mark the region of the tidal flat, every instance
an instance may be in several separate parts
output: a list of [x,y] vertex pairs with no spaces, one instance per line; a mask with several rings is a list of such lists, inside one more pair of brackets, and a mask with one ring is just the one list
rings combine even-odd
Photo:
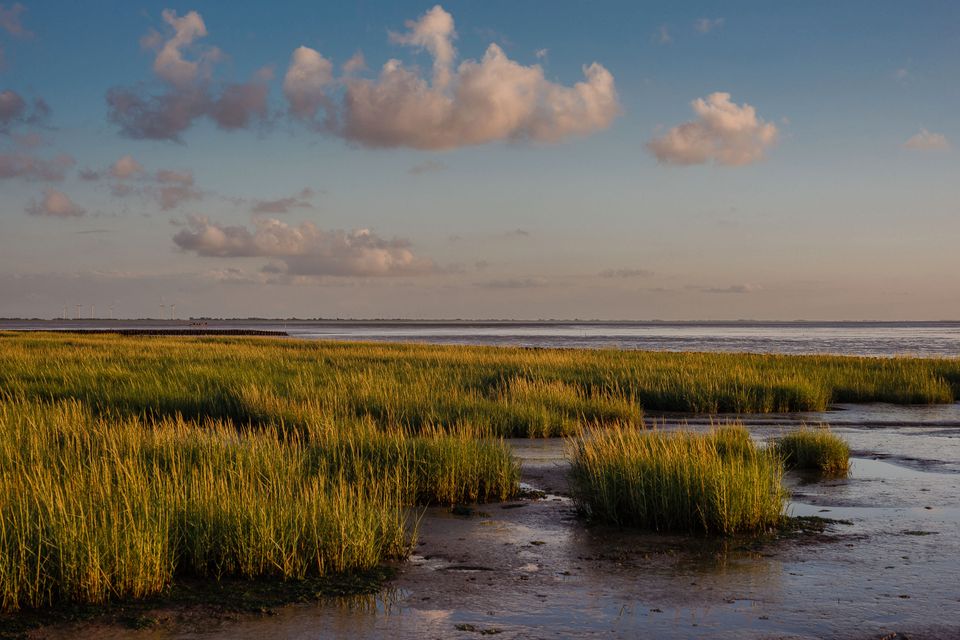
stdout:
[[[88,459],[144,464],[154,474],[185,441],[196,451],[225,451],[208,470],[214,475],[259,478],[257,461],[282,459],[288,472],[280,495],[332,495],[303,479],[315,476],[345,482],[339,494],[393,515],[377,523],[392,535],[381,556],[366,554],[354,569],[388,568],[391,575],[346,597],[319,590],[290,604],[265,598],[262,609],[155,600],[132,617],[86,615],[83,620],[48,620],[32,629],[14,624],[25,612],[4,613],[0,628],[35,637],[440,637],[839,637],[952,637],[960,633],[960,459],[960,409],[956,403],[960,364],[955,360],[669,354],[315,343],[282,340],[154,338],[2,334],[0,338],[0,378],[4,395],[4,483],[29,467],[31,435],[52,410],[62,420],[42,449],[75,450],[55,435],[79,424],[73,443],[100,432],[109,446]],[[804,424],[830,423],[854,455],[846,478],[827,478],[799,470],[785,472],[784,485],[793,494],[785,508],[799,525],[758,535],[707,536],[619,528],[585,519],[574,506],[568,481],[570,439],[583,425],[703,431],[732,420],[742,423],[760,446]],[[263,538],[300,529],[285,524],[282,498],[269,519],[246,520],[241,509],[219,513],[210,502],[201,503],[216,526],[200,536],[226,536],[252,557],[266,552],[263,575],[238,572],[230,559],[200,554],[206,565],[161,574],[158,593],[199,576],[226,584],[263,579],[292,583],[318,576],[317,565],[299,561],[313,545],[291,544],[286,555],[270,556]],[[169,513],[198,503],[203,484],[167,495]],[[10,543],[12,507],[25,508],[8,490],[3,496],[5,546]],[[188,538],[182,529],[162,521],[165,544]],[[64,608],[63,594],[51,587],[49,602],[30,611]],[[101,600],[113,607],[137,596],[107,593]],[[121,496],[122,474],[105,484]],[[303,572],[283,575],[283,558]],[[0,572],[8,594],[11,572]],[[102,504],[123,511],[123,500]]]

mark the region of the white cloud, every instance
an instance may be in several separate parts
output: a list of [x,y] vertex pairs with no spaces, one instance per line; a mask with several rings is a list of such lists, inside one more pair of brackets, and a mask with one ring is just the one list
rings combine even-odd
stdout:
[[[267,118],[268,83],[272,76],[270,69],[261,69],[246,83],[225,83],[216,91],[212,86],[213,68],[224,57],[219,48],[200,46],[197,41],[207,35],[206,25],[199,13],[192,11],[181,17],[174,10],[163,10],[162,16],[167,25],[167,36],[151,30],[141,41],[142,46],[156,51],[153,66],[154,73],[167,88],[163,93],[151,94],[139,88],[114,87],[106,95],[110,119],[119,126],[123,136],[139,139],[175,140],[199,118],[208,117],[223,129],[230,130],[248,127]],[[188,58],[185,52],[195,53],[194,58]]]
[[366,69],[366,63],[364,54],[360,51],[358,51],[342,65],[342,69],[343,73],[349,75]]
[[255,213],[274,213],[272,214],[286,213],[296,208],[313,208],[313,204],[309,200],[315,195],[313,190],[309,188],[304,188],[300,192],[293,196],[269,200],[259,200],[255,201],[251,209]]
[[674,41],[666,25],[661,25],[658,30],[656,38],[657,42],[662,45],[670,44]]
[[722,27],[725,23],[725,19],[721,17],[715,18],[708,18],[704,17],[697,20],[694,24],[694,28],[699,32],[703,34],[709,33],[709,32]]
[[328,108],[329,102],[325,92],[333,82],[333,64],[316,51],[302,45],[293,51],[290,65],[286,73],[283,84],[283,92],[289,104],[289,109],[292,115],[305,120],[314,120],[320,107]]
[[201,199],[202,193],[194,189],[194,180],[192,172],[188,171],[158,170],[156,174],[156,180],[158,187],[155,192],[156,198],[162,209],[167,210],[176,208],[184,201]]
[[197,60],[189,60],[183,57],[183,49],[191,47],[197,39],[207,37],[207,29],[201,16],[195,10],[179,18],[175,10],[165,9],[162,13],[162,18],[172,28],[173,33],[166,41],[161,43],[154,61],[153,69],[158,76],[176,87],[186,87],[196,82],[202,74],[205,80],[209,75],[211,66],[220,59],[221,54],[216,47],[203,49]]
[[20,3],[15,3],[8,8],[0,4],[0,28],[12,36],[20,38],[30,38],[33,34],[22,25],[21,17],[26,8]]
[[903,143],[904,148],[913,150],[930,151],[943,151],[951,149],[950,141],[943,134],[931,132],[924,128]]
[[779,134],[776,126],[759,118],[751,105],[745,103],[740,106],[730,101],[730,93],[716,92],[704,99],[700,98],[693,101],[691,105],[698,118],[672,128],[663,136],[649,142],[647,147],[661,163],[683,165],[701,164],[712,161],[720,165],[737,166],[749,164],[761,160],[766,150],[776,143]]
[[[329,111],[325,128],[347,139],[368,147],[411,147],[421,149],[447,149],[502,140],[556,142],[573,135],[583,135],[608,127],[621,111],[612,74],[597,62],[583,68],[585,80],[568,87],[547,80],[540,65],[525,66],[509,59],[498,45],[490,44],[481,60],[466,60],[455,66],[457,52],[452,43],[456,35],[452,16],[437,5],[416,21],[407,21],[408,32],[389,35],[393,42],[425,49],[433,58],[432,76],[429,80],[394,58],[384,63],[376,80],[347,76],[335,81],[330,76],[331,64],[316,51],[302,47],[295,51],[283,86],[292,114],[317,127],[316,116],[321,107]],[[343,87],[342,100],[335,106],[331,96],[335,87]],[[336,117],[330,117],[329,110],[336,110]]]
[[33,125],[42,124],[49,116],[50,108],[42,98],[35,98],[30,103],[19,94],[11,90],[5,90],[0,93],[0,133],[8,133],[11,127],[18,125]]
[[67,171],[76,163],[70,155],[62,154],[49,159],[39,158],[19,152],[0,153],[0,179],[20,178],[28,180],[49,181],[63,181]]
[[387,240],[366,229],[350,231],[325,231],[306,221],[294,227],[276,219],[263,218],[255,220],[253,231],[244,226],[226,226],[211,222],[207,217],[191,216],[188,220],[188,228],[179,231],[173,238],[174,243],[182,249],[207,257],[259,257],[274,258],[277,262],[265,266],[264,271],[297,276],[389,276],[422,273],[434,270],[434,264],[413,254],[408,241],[400,239]]
[[64,193],[56,189],[46,189],[42,198],[39,202],[35,201],[31,202],[26,208],[26,212],[32,215],[41,216],[59,217],[63,218],[85,216],[86,210],[75,203]]
[[392,43],[416,46],[427,50],[433,57],[433,89],[442,89],[450,84],[452,68],[457,53],[451,41],[457,37],[452,15],[445,11],[440,5],[436,5],[417,20],[409,20],[404,24],[410,31],[406,33],[390,33],[390,39]]
[[122,180],[138,176],[143,173],[144,169],[131,155],[125,155],[120,158],[111,166],[110,171],[111,176],[117,179]]

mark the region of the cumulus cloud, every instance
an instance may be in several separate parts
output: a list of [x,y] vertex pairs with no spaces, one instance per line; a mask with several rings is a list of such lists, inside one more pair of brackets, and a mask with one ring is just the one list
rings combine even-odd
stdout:
[[128,154],[123,156],[104,170],[86,169],[80,171],[79,176],[83,181],[98,181],[104,179],[109,181],[112,195],[119,197],[136,196],[155,201],[163,211],[167,211],[177,208],[184,202],[203,199],[204,193],[196,188],[194,177],[191,171],[162,169],[150,174],[135,158]]
[[175,140],[199,118],[208,117],[220,128],[229,130],[247,127],[267,118],[268,83],[272,75],[269,69],[261,69],[247,83],[229,83],[214,88],[212,77],[214,67],[224,56],[218,48],[199,45],[198,41],[207,36],[206,26],[199,13],[192,11],[183,16],[168,8],[161,13],[166,26],[166,35],[153,31],[140,40],[144,47],[155,51],[153,70],[166,89],[154,95],[141,88],[116,87],[109,90],[106,97],[111,121],[118,125],[123,135],[133,138]]
[[113,164],[110,169],[110,175],[115,178],[121,180],[136,177],[144,173],[144,167],[130,155],[124,155]]
[[42,124],[49,116],[50,108],[42,98],[35,98],[29,102],[19,94],[11,90],[5,90],[0,93],[0,133],[7,133],[15,125],[35,125]]
[[[11,36],[19,38],[26,38],[34,35],[22,25],[21,16],[25,10],[23,5],[16,3],[8,8],[4,5],[0,4],[0,30],[4,31]],[[0,46],[0,71],[5,67],[5,54],[4,49]]]
[[669,28],[665,25],[661,25],[658,30],[656,37],[657,43],[663,45],[670,44],[674,41],[669,31]]
[[[295,50],[283,86],[291,114],[312,126],[325,129],[361,145],[372,147],[407,147],[432,150],[447,149],[502,140],[517,141],[557,142],[574,135],[585,135],[608,127],[621,111],[612,73],[596,62],[582,67],[585,79],[569,87],[547,80],[540,65],[524,66],[508,58],[500,46],[491,43],[480,60],[465,60],[456,65],[455,31],[453,17],[438,5],[416,20],[407,22],[407,32],[390,34],[391,42],[424,50],[434,59],[429,79],[395,59],[386,61],[375,80],[348,75],[334,80],[331,63],[318,52],[303,46]],[[321,125],[317,119],[321,109],[327,116]],[[335,104],[332,95],[343,95]]]
[[303,120],[312,121],[316,119],[318,110],[322,107],[328,112],[331,103],[325,92],[334,82],[332,62],[322,56],[319,52],[301,45],[292,53],[290,65],[284,77],[283,92],[288,102],[290,114]]
[[608,269],[601,271],[598,275],[604,278],[624,278],[647,277],[653,276],[655,272],[644,269],[640,269],[622,268],[620,269]]
[[297,208],[313,208],[313,204],[310,201],[314,194],[313,189],[305,188],[297,194],[293,196],[271,200],[256,200],[251,209],[254,213],[270,213],[274,214],[285,213]]
[[907,149],[926,151],[943,151],[948,150],[952,147],[945,135],[931,132],[924,128],[904,142],[903,147]]
[[253,230],[245,226],[227,226],[218,224],[202,216],[190,216],[186,227],[173,236],[174,243],[183,250],[207,257],[259,257],[275,259],[263,269],[267,272],[298,276],[389,276],[422,273],[434,270],[432,262],[418,257],[412,252],[409,241],[399,239],[385,239],[366,229],[350,231],[326,231],[309,222],[293,226],[276,219],[264,218],[255,220]]
[[167,210],[176,208],[184,201],[201,199],[203,194],[194,187],[194,178],[192,172],[188,171],[158,170],[155,179],[158,186],[155,192],[156,198],[162,209]]
[[703,164],[711,161],[717,164],[731,166],[745,165],[761,160],[766,150],[776,143],[779,134],[776,126],[759,118],[751,105],[745,103],[741,105],[731,102],[730,93],[716,92],[704,99],[699,98],[690,103],[698,119],[671,128],[664,136],[648,142],[647,147],[661,163],[681,165]]
[[21,178],[29,180],[46,181],[58,181],[63,180],[67,171],[74,165],[75,161],[71,156],[64,154],[58,155],[51,159],[43,159],[21,153],[0,153],[0,179]]
[[211,68],[222,56],[216,47],[203,49],[196,60],[189,60],[184,57],[184,50],[192,45],[196,39],[207,37],[207,30],[201,16],[194,10],[179,18],[175,11],[167,9],[162,12],[162,18],[172,29],[172,33],[166,40],[149,38],[142,43],[149,46],[156,42],[157,52],[153,67],[155,73],[173,86],[188,87],[198,80],[201,74],[206,78],[209,74]]
[[75,203],[64,193],[56,189],[46,189],[42,198],[39,202],[35,200],[27,206],[26,211],[29,215],[56,217],[64,218],[84,216],[87,211]]
[[34,131],[24,133],[11,135],[11,139],[17,148],[26,149],[34,149],[47,144],[47,140],[39,133]]
[[456,57],[456,50],[451,42],[457,37],[452,15],[445,11],[440,5],[436,5],[417,20],[407,20],[405,26],[410,30],[406,33],[390,33],[391,43],[410,45],[427,50],[433,58],[433,82],[434,88],[442,89],[450,83],[452,75],[452,67]]
[[722,27],[725,23],[725,19],[721,17],[715,18],[708,18],[704,17],[697,20],[694,24],[695,30],[703,34],[709,33],[709,32]]
[[26,9],[21,3],[16,3],[8,7],[0,3],[0,29],[12,36],[18,38],[28,38],[33,36],[33,33],[24,27],[21,18]]
[[343,73],[348,75],[354,73],[365,70],[367,68],[364,54],[360,51],[358,51],[341,66]]

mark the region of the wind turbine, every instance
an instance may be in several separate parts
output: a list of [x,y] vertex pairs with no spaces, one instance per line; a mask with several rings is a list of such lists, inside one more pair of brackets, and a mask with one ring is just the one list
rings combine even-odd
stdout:
[[176,303],[172,303],[168,306],[170,306],[170,320],[175,320],[176,318]]
[[82,304],[77,303],[76,306],[77,313],[76,314],[76,319],[78,320],[81,318],[81,314]]

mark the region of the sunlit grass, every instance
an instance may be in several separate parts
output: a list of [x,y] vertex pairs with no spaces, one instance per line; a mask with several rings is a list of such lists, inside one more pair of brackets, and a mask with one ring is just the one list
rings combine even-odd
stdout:
[[850,451],[848,443],[825,427],[805,428],[783,435],[775,440],[773,446],[789,468],[815,470],[830,475],[844,475],[848,472]]
[[657,531],[716,533],[726,535],[761,532],[777,526],[783,517],[786,492],[782,486],[783,464],[775,452],[755,446],[745,428],[728,426],[704,434],[682,431],[643,430],[616,425],[583,432],[572,440],[571,491],[580,510],[593,520]]
[[494,436],[555,436],[575,433],[581,423],[641,423],[644,411],[723,412],[753,413],[822,410],[837,402],[941,403],[954,401],[960,394],[960,360],[574,350],[547,350],[404,344],[325,343],[279,339],[86,336],[0,333],[0,388],[25,399],[81,399],[94,409],[127,414],[229,419],[239,424],[283,422],[288,428],[298,428],[317,415],[333,421],[369,419],[381,430],[450,429],[462,424]]
[[153,337],[0,333],[0,609],[8,611],[63,602],[93,602],[157,594],[182,576],[294,579],[365,569],[408,552],[417,518],[415,506],[507,499],[516,493],[521,470],[502,437],[583,434],[583,424],[595,426],[574,445],[574,486],[579,506],[596,519],[652,529],[731,533],[769,528],[782,511],[782,456],[794,464],[782,441],[776,451],[757,448],[743,428],[725,427],[706,435],[642,432],[644,411],[745,412],[819,410],[834,402],[951,402],[960,390],[960,361],[525,349],[312,342],[278,339]]
[[316,427],[303,433],[274,428],[243,429],[221,419],[193,422],[178,418],[151,420],[97,416],[77,400],[46,404],[7,400],[0,402],[0,611],[47,606],[63,601],[97,603],[116,598],[148,596],[162,592],[178,576],[294,579],[370,569],[390,558],[405,556],[415,535],[416,515],[410,505],[508,498],[516,491],[520,470],[502,441],[475,438],[471,433],[380,434],[360,426]]

